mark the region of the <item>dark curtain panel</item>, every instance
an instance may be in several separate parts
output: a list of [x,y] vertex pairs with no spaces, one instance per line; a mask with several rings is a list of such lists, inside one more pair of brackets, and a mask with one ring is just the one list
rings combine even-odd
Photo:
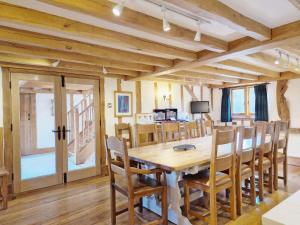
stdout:
[[230,89],[226,88],[222,89],[222,96],[221,113],[221,122],[231,122],[232,120],[231,116],[231,112],[230,95]]
[[255,121],[268,121],[268,104],[267,93],[267,89],[266,84],[262,84],[264,85],[259,85],[254,87],[255,93]]

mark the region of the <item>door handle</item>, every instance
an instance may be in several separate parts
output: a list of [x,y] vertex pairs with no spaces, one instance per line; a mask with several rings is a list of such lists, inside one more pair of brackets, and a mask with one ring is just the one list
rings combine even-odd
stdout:
[[61,129],[59,125],[57,130],[52,130],[52,132],[57,133],[57,137],[59,141],[61,138]]
[[63,126],[62,132],[63,140],[66,140],[66,132],[70,132],[70,130],[67,130],[65,126]]

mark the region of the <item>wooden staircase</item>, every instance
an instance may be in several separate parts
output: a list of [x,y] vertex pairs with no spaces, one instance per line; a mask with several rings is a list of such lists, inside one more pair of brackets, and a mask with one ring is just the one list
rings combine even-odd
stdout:
[[77,165],[85,163],[91,156],[95,151],[95,128],[94,103],[91,95],[87,95],[86,97],[82,99],[79,103],[70,109],[67,113],[67,126],[70,130],[67,135],[68,153],[69,155],[73,155],[75,159],[75,164]]

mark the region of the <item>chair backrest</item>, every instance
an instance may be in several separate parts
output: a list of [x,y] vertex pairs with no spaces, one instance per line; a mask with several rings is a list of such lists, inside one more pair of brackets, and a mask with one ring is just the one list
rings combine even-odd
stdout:
[[120,124],[115,124],[115,134],[120,140],[121,138],[125,139],[126,143],[129,149],[133,147],[132,130],[131,125],[128,123],[118,123]]
[[269,153],[273,151],[274,140],[275,130],[275,124],[274,122],[270,122],[270,123],[262,121],[257,121],[259,122],[255,122],[256,131],[257,143],[256,147],[258,148],[260,153],[264,154]]
[[[216,173],[220,171],[228,170],[230,175],[232,179],[234,179],[235,173],[236,150],[236,132],[234,128],[232,129],[223,131],[215,129],[213,131],[212,152],[211,154],[210,175],[210,182],[211,182],[213,186],[215,183]],[[221,154],[219,155],[219,151],[221,151]]]
[[236,128],[237,134],[237,143],[238,141],[237,148],[238,164],[241,163],[243,163],[254,162],[255,158],[256,146],[256,132],[255,127],[245,127],[241,126],[241,127]]
[[195,138],[200,137],[200,130],[196,122],[197,121],[191,121],[193,122],[189,122],[185,123],[185,128],[186,138]]
[[202,120],[202,130],[204,135],[202,136],[212,135],[214,127],[213,121],[211,120]]
[[163,141],[166,142],[179,140],[181,139],[180,130],[180,124],[177,122],[165,122],[167,123],[162,123]]
[[138,147],[143,146],[151,145],[159,143],[158,142],[157,133],[157,129],[156,124],[137,124],[136,127],[136,142]]
[[283,149],[283,153],[285,153],[286,155],[288,142],[289,136],[289,122],[287,121],[276,121],[275,123],[275,127],[274,144],[274,148],[275,154],[277,153],[278,149]]
[[[128,155],[127,147],[126,143],[122,138],[121,140],[116,137],[107,137],[106,135],[106,142],[107,158],[109,174],[112,183],[115,183],[115,174],[117,174],[125,179],[122,180],[127,181],[128,189],[129,190],[133,189],[132,188],[132,183],[130,167],[130,163]],[[122,161],[117,160],[113,159],[112,154],[113,151]]]

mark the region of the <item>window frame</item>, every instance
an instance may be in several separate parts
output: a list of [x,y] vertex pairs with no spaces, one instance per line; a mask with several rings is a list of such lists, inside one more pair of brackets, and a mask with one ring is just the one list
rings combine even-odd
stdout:
[[[230,93],[231,106],[231,110],[232,118],[254,118],[255,114],[250,112],[250,88],[253,88],[253,86],[244,86],[246,87],[241,87],[231,88]],[[246,113],[234,113],[233,110],[234,103],[233,96],[233,91],[235,90],[243,90],[244,92],[244,112]]]

